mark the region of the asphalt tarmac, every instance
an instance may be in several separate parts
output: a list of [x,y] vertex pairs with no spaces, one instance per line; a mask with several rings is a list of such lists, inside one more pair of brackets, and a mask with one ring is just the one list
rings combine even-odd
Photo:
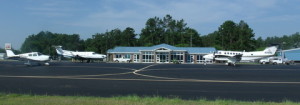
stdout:
[[300,101],[300,65],[257,65],[241,64],[235,67],[222,65],[180,64],[151,64],[106,63],[83,63],[61,62],[54,62],[50,63],[50,66],[39,66],[27,67],[21,62],[0,61],[0,93],[7,93],[29,94],[50,95],[57,95],[96,96],[106,97],[117,96],[126,96],[130,95],[149,96],[175,97],[185,99],[199,99],[203,98],[211,100],[218,99],[228,99],[248,101],[275,101],[279,102],[285,100]]

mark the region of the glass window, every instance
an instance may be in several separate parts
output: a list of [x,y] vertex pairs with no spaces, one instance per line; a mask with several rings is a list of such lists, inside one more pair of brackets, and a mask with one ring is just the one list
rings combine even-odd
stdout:
[[154,56],[153,52],[142,52],[143,56],[142,54],[142,62],[154,62]]
[[122,57],[121,54],[116,54],[116,58],[121,58]]
[[126,58],[130,58],[132,56],[130,54],[126,54],[125,57]]

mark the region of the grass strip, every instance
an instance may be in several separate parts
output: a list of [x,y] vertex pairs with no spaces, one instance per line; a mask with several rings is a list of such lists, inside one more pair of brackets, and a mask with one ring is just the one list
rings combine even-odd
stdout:
[[204,99],[194,100],[184,100],[177,98],[165,98],[157,96],[158,97],[140,97],[135,95],[129,96],[104,97],[79,96],[56,96],[34,95],[12,94],[6,94],[0,93],[0,105],[299,105],[300,103],[292,102],[293,101],[273,102],[267,102],[259,101],[249,102],[245,101],[227,100],[218,99],[216,100],[208,100]]

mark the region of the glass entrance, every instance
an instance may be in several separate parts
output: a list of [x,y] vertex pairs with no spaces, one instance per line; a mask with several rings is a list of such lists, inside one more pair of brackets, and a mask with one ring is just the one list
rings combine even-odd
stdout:
[[169,52],[157,52],[156,55],[156,62],[159,63],[169,63]]
[[186,56],[187,58],[187,63],[194,63],[194,55],[188,55]]
[[140,54],[134,54],[134,62],[140,62],[139,55]]

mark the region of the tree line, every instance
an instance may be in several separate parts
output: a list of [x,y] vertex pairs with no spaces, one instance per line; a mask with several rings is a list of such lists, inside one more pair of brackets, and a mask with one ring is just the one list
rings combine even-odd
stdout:
[[53,45],[62,45],[64,49],[70,50],[85,51],[96,51],[94,52],[105,54],[108,49],[111,49],[117,46],[150,46],[159,44],[164,43],[175,46],[180,47],[214,47],[220,50],[259,50],[264,48],[272,44],[282,44],[284,49],[299,47],[300,43],[299,44],[300,37],[299,32],[291,35],[285,35],[281,37],[268,37],[265,39],[259,37],[255,40],[255,35],[250,27],[246,22],[242,20],[238,23],[236,23],[230,20],[226,21],[215,31],[206,35],[200,35],[194,28],[188,27],[186,22],[182,19],[178,20],[173,19],[171,15],[167,15],[162,18],[156,17],[150,18],[146,21],[145,26],[141,31],[140,34],[136,34],[135,29],[128,27],[123,30],[119,29],[115,29],[108,31],[104,33],[95,33],[92,37],[85,40],[81,39],[79,34],[66,34],[54,33],[46,31],[42,31],[37,34],[34,34],[27,37],[21,47],[21,52],[25,52],[36,51],[46,54],[52,55],[56,55],[55,48],[54,50]]

